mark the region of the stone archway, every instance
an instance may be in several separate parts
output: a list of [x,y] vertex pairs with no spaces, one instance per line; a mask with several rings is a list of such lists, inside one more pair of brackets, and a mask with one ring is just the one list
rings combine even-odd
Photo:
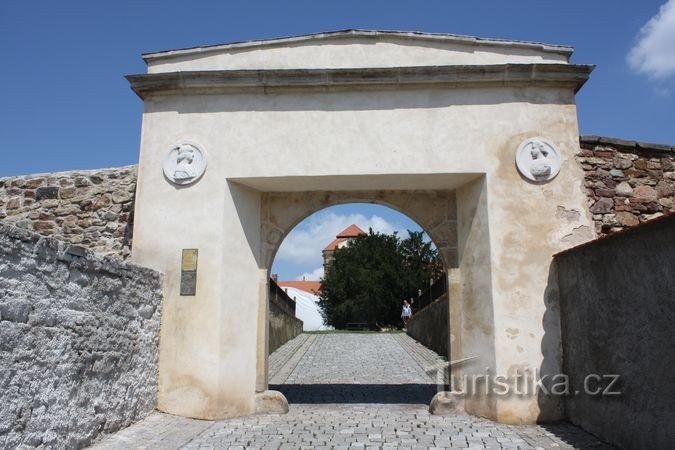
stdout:
[[[256,394],[265,388],[263,338],[270,259],[285,233],[307,214],[327,205],[351,200],[384,202],[406,213],[423,226],[442,249],[449,270],[453,336],[452,359],[481,355],[481,363],[461,368],[464,373],[512,374],[525,367],[560,371],[555,279],[550,273],[552,254],[593,238],[592,218],[587,208],[582,169],[574,158],[580,150],[574,95],[588,77],[593,67],[569,64],[570,48],[542,44],[426,34],[351,31],[145,54],[149,73],[127,77],[144,103],[132,260],[164,273],[164,296],[160,343],[159,410],[175,414],[206,419],[238,416],[254,412]],[[539,399],[477,395],[465,401],[465,410],[503,422],[523,423],[554,419],[559,412],[548,413]],[[198,261],[189,277],[182,276],[181,255],[185,249],[198,250]],[[180,288],[184,277],[194,283],[188,296]],[[448,192],[455,192],[454,217],[450,212]],[[198,172],[185,167],[194,160],[201,162]]]
[[[392,191],[380,190],[378,191],[314,191],[292,192],[270,192],[262,194],[262,237],[263,241],[262,260],[269,271],[277,251],[284,239],[297,224],[312,214],[330,206],[348,203],[374,203],[389,207],[404,214],[417,223],[430,237],[440,252],[449,282],[456,281],[457,263],[457,215],[456,194],[454,190],[442,190]],[[266,328],[259,323],[258,354],[258,363],[256,389],[260,392],[266,391],[268,383],[267,358],[268,354]],[[260,307],[260,311],[265,311],[269,305],[266,295]],[[259,320],[267,324],[267,315],[261,315]],[[448,285],[450,289],[457,290],[456,284]]]
[[[460,382],[464,373],[481,373],[486,367],[496,371],[496,349],[494,341],[494,317],[491,292],[489,235],[487,219],[487,195],[484,177],[472,173],[460,176],[445,177],[435,183],[450,189],[395,189],[385,190],[349,189],[366,184],[379,184],[379,176],[335,179],[332,184],[343,188],[329,191],[299,189],[316,186],[312,179],[289,179],[284,181],[282,190],[259,192],[260,210],[260,281],[258,305],[256,392],[264,392],[268,387],[267,372],[267,282],[272,261],[284,237],[304,218],[321,209],[342,203],[365,202],[382,204],[407,215],[426,231],[440,250],[447,272],[449,297],[451,302],[449,319],[451,360],[480,355],[481,366],[459,367],[455,371]],[[465,406],[469,411],[490,417],[496,408],[496,400],[489,396],[479,395],[466,401]],[[428,186],[429,180],[424,177],[400,175],[397,184],[404,186]],[[268,188],[267,182],[260,180],[244,180],[246,186],[237,183],[237,190],[250,193],[250,187]]]
[[432,190],[322,191],[317,190],[300,192],[267,192],[262,195],[262,235],[264,244],[262,258],[265,265],[270,267],[276,253],[284,238],[297,224],[310,215],[320,210],[331,206],[348,203],[374,203],[392,208],[408,216],[419,225],[431,238],[437,246],[447,267],[457,267],[457,215],[456,194],[454,190]]

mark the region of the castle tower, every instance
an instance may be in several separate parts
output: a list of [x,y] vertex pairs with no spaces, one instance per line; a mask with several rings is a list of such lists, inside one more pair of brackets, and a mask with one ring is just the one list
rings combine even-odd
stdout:
[[333,258],[333,255],[336,249],[341,248],[348,244],[352,239],[362,234],[366,233],[356,225],[352,224],[337,235],[335,240],[330,243],[322,252],[324,263],[324,270],[329,265]]

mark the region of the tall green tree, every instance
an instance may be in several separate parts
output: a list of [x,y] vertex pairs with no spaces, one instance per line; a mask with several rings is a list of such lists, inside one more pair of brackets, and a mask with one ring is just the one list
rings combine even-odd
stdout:
[[419,287],[423,290],[429,286],[430,282],[438,279],[442,276],[444,269],[438,250],[433,246],[432,242],[424,239],[424,234],[422,231],[416,232],[408,230],[409,237],[400,241],[399,250],[402,256],[405,267],[405,273],[409,278],[408,282],[412,285],[425,283],[427,284]]
[[402,240],[395,234],[389,235],[377,233],[370,229],[368,233],[356,237],[346,246],[335,250],[332,262],[328,266],[322,282],[319,304],[326,323],[338,329],[344,328],[351,322],[367,323],[371,327],[400,325],[401,304],[403,299],[417,296],[418,290],[429,286],[430,279],[436,279],[442,274],[443,268],[438,252],[431,243],[424,240],[422,232],[408,231],[409,237]]

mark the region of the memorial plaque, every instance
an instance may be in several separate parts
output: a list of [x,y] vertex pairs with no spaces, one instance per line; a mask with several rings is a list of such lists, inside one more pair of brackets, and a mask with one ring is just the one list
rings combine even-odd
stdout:
[[181,270],[184,271],[197,272],[198,249],[182,249],[182,265]]
[[163,172],[167,180],[176,185],[189,185],[198,181],[204,173],[206,168],[206,154],[194,143],[183,142],[172,147],[166,157],[163,167]]
[[556,146],[550,140],[540,137],[523,140],[516,153],[516,165],[519,172],[528,180],[541,183],[552,180],[559,173],[561,166],[561,159],[560,154]]
[[183,249],[182,252],[181,269],[180,292],[180,296],[196,296],[196,284],[198,260],[198,249]]
[[181,272],[180,295],[182,296],[196,296],[196,272]]

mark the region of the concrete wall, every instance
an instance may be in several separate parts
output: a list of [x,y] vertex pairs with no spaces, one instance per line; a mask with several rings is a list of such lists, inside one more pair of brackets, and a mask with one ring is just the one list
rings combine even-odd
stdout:
[[133,205],[136,186],[137,166],[129,166],[120,168],[53,173],[0,178],[0,218],[7,223],[64,241],[91,249],[100,253],[114,254],[126,257],[130,253],[133,219]]
[[[675,415],[675,381],[672,376],[675,363],[675,234],[675,215],[670,215],[606,238],[595,241],[556,256],[560,289],[564,371],[570,378],[572,389],[583,393],[566,397],[566,414],[571,421],[602,438],[626,448],[641,448],[662,449],[671,448],[675,438],[673,419]],[[620,381],[612,390],[622,391],[621,396],[596,396],[584,394],[584,378],[590,374],[620,374]],[[594,390],[599,383],[592,380],[591,386]],[[609,383],[605,381],[599,385],[605,388]]]
[[303,329],[303,322],[288,311],[283,302],[272,295],[269,296],[269,306],[268,353],[272,353],[282,345],[302,333]]
[[116,431],[149,414],[156,406],[161,288],[162,278],[157,272],[87,252],[51,238],[43,237],[26,230],[0,223],[0,447],[43,446],[47,448],[77,448],[87,445],[101,433]]
[[447,294],[445,294],[413,315],[413,319],[408,322],[407,329],[407,334],[416,340],[437,353],[442,356],[449,356],[449,350],[448,346],[449,340],[449,302]]

